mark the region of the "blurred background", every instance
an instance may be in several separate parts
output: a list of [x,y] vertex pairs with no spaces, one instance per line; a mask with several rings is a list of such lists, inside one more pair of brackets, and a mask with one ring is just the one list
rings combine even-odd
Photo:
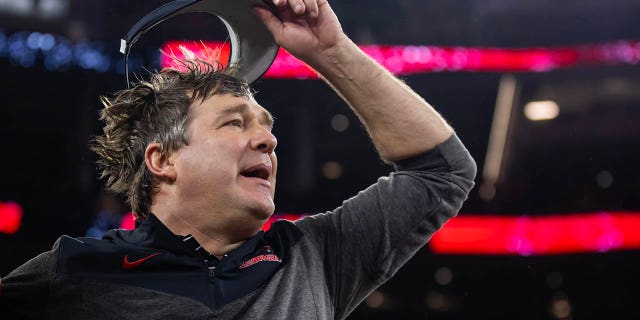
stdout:
[[[460,214],[390,281],[368,298],[348,319],[639,319],[640,251],[640,172],[638,166],[640,143],[640,0],[462,0],[440,1],[410,0],[333,0],[332,5],[349,37],[378,54],[379,59],[440,111],[453,126],[479,164],[476,185]],[[0,185],[0,274],[4,275],[36,254],[49,249],[60,234],[100,236],[107,228],[119,227],[128,210],[120,198],[104,192],[87,142],[101,132],[99,95],[110,95],[125,86],[120,40],[137,20],[166,1],[80,0],[0,0],[0,128],[2,181]],[[265,78],[255,83],[258,101],[275,115],[280,165],[276,211],[280,214],[309,214],[332,209],[391,170],[377,156],[358,120],[323,82],[294,75]],[[175,18],[156,27],[135,46],[131,54],[131,68],[144,78],[144,69],[160,69],[160,48],[169,40],[225,40],[224,26],[212,16],[198,14]],[[474,219],[471,228],[455,229],[457,220]],[[505,237],[477,237],[482,230]],[[447,240],[457,240],[458,251]]]

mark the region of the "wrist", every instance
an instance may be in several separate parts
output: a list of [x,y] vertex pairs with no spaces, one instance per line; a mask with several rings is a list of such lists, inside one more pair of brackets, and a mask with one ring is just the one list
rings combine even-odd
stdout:
[[342,75],[342,74],[346,66],[356,63],[358,59],[366,58],[366,56],[352,40],[343,34],[335,41],[333,45],[322,50],[317,51],[313,56],[309,58],[306,62],[322,76],[326,78],[331,78],[335,76],[343,77],[347,75]]

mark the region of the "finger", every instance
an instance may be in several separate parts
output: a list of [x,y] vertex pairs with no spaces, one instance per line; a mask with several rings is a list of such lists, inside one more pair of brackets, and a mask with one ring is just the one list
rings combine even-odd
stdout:
[[277,7],[283,7],[287,5],[287,0],[273,0],[273,4]]
[[319,10],[317,0],[304,0],[306,11],[311,17],[315,18],[318,16]]
[[270,32],[275,36],[279,31],[281,27],[282,23],[278,17],[268,8],[261,6],[253,6],[252,10],[262,21]]
[[295,14],[300,15],[304,14],[306,8],[305,7],[305,3],[301,0],[287,0],[290,8]]

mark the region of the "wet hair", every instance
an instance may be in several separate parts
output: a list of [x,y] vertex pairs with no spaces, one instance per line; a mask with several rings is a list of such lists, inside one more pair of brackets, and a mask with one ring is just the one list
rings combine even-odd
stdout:
[[235,96],[253,99],[253,93],[247,83],[238,79],[229,72],[225,73],[220,65],[196,60],[184,60],[179,63],[180,68],[168,69],[152,74],[149,81],[139,81],[132,88],[118,92],[113,98],[100,97],[104,107],[100,113],[100,120],[104,121],[103,135],[97,136],[91,145],[91,149],[98,154],[97,163],[101,179],[105,179],[106,188],[114,193],[126,196],[126,200],[135,215],[144,219],[149,214],[153,195],[159,181],[151,173],[145,163],[145,149],[152,143],[160,143],[162,156],[167,156],[184,145],[188,145],[189,141],[187,130],[190,106],[197,101],[203,101],[215,95],[231,94]]

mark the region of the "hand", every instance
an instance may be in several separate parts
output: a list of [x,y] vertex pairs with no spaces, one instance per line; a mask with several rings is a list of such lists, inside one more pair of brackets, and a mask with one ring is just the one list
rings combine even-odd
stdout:
[[267,0],[274,2],[275,12],[266,7],[258,6],[253,8],[254,12],[262,20],[273,35],[278,44],[295,56],[313,66],[323,55],[327,51],[339,45],[346,37],[335,14],[326,0]]

